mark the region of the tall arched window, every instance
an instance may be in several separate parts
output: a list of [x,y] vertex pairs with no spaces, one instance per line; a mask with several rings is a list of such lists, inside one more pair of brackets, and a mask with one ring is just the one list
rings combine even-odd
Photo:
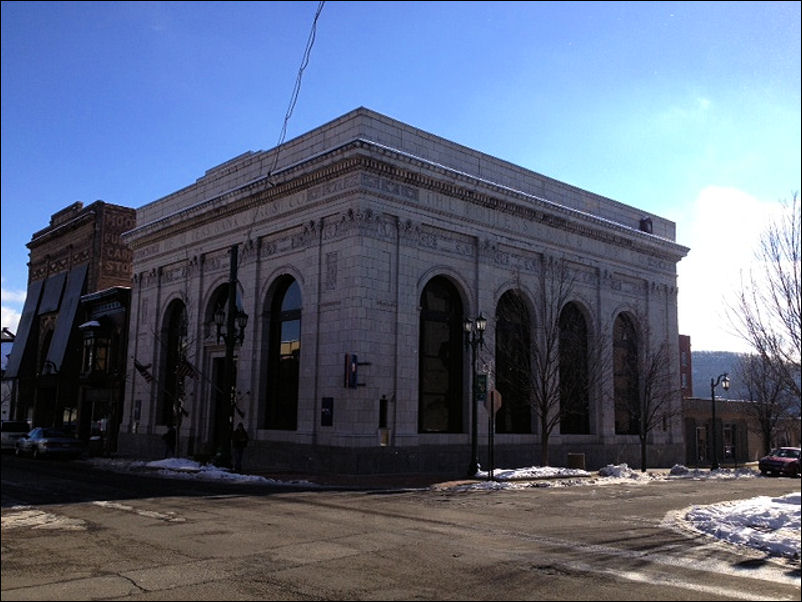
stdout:
[[568,303],[562,310],[559,320],[559,347],[560,405],[560,431],[564,434],[590,434],[590,412],[588,394],[588,332],[585,318],[576,303]]
[[297,429],[297,417],[299,382],[299,363],[301,344],[301,318],[302,302],[300,288],[296,280],[289,276],[283,276],[277,282],[270,309],[266,393],[265,426],[270,429],[293,430]]
[[179,381],[177,369],[187,334],[187,317],[185,305],[182,301],[174,300],[169,305],[164,319],[161,338],[162,346],[160,369],[160,384],[157,404],[159,408],[157,415],[158,424],[172,425],[174,421],[174,406],[176,401],[183,393],[179,389]]
[[531,407],[530,403],[532,379],[530,358],[531,348],[531,329],[530,312],[523,296],[519,291],[508,291],[501,298],[496,309],[496,344],[495,349],[496,371],[495,387],[501,394],[503,403],[496,415],[496,428],[498,433],[531,433]]
[[421,299],[419,354],[419,432],[463,432],[463,402],[462,385],[463,375],[462,304],[456,288],[444,277],[435,277],[424,288]]
[[632,319],[626,314],[619,314],[614,323],[613,338],[613,347],[615,411],[615,434],[638,434],[641,412],[639,390],[639,374],[638,361],[639,345],[637,333]]

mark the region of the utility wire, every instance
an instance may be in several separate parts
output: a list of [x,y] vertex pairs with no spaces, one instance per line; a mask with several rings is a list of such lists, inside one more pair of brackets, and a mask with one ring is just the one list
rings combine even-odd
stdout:
[[315,14],[302,60],[291,96],[290,102],[285,116],[280,136],[277,144],[273,167],[268,173],[268,180],[277,167],[281,146],[285,140],[288,122],[294,110],[299,95],[303,73],[309,63],[311,51],[315,40],[317,22],[326,0],[321,0]]
[[[289,105],[286,113],[278,142],[276,146],[274,161],[272,168],[268,172],[266,178],[267,185],[272,186],[271,176],[275,172],[279,159],[281,145],[284,143],[288,123],[297,102],[300,90],[303,73],[309,63],[311,52],[315,39],[317,22],[324,6],[326,0],[321,0],[315,13],[311,28],[291,96]],[[253,225],[250,226],[245,240],[250,240],[251,233],[253,229]],[[241,254],[238,259],[238,264],[244,260]],[[259,208],[254,208],[254,217]]]

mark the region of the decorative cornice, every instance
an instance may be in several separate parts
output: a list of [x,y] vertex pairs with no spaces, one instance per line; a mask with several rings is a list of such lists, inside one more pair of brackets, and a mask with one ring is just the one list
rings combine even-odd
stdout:
[[32,239],[26,246],[32,250],[54,239],[65,236],[67,232],[75,230],[88,223],[92,223],[96,218],[96,213],[94,209],[86,210],[62,223],[58,223],[37,232],[33,235]]
[[[420,190],[427,190],[481,207],[504,213],[525,221],[600,241],[621,248],[632,249],[652,257],[652,267],[666,269],[667,263],[675,263],[687,254],[688,249],[672,241],[634,229],[595,215],[568,207],[366,140],[357,139],[321,153],[279,171],[269,178],[263,177],[136,228],[122,235],[132,248],[138,249],[156,242],[168,228],[171,236],[241,214],[247,210],[262,207],[293,194],[306,191],[304,209],[363,188],[369,190],[374,195],[420,208]],[[239,224],[238,228],[249,228],[252,224]]]

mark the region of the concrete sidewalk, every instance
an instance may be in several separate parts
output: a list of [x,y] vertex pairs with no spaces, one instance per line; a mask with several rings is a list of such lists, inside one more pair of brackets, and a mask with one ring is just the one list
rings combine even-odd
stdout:
[[460,478],[455,475],[431,474],[307,474],[288,472],[254,471],[245,470],[245,473],[285,482],[298,481],[305,481],[323,486],[336,487],[343,487],[368,490],[375,489],[417,489],[434,487],[444,482],[451,483],[455,481],[470,483],[479,481],[479,479]]

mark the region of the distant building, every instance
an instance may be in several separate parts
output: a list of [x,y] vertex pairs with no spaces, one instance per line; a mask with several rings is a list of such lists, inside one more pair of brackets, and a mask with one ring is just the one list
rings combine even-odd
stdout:
[[[488,392],[499,391],[503,402],[495,419],[495,458],[499,466],[538,463],[541,432],[530,403],[514,376],[527,368],[527,350],[542,333],[546,275],[553,265],[563,266],[575,287],[557,310],[562,345],[560,364],[561,426],[549,437],[552,462],[564,464],[568,453],[585,453],[588,467],[613,462],[639,463],[638,422],[630,402],[638,390],[635,374],[619,368],[634,364],[650,345],[666,344],[669,360],[664,367],[673,384],[679,371],[676,265],[689,249],[675,243],[675,226],[671,221],[558,181],[438,137],[361,107],[268,152],[248,152],[209,170],[193,184],[137,209],[137,226],[123,236],[133,251],[133,280],[127,384],[119,447],[124,453],[157,457],[167,425],[179,424],[179,453],[210,457],[226,448],[232,422],[243,420],[249,432],[248,462],[263,469],[352,472],[461,472],[469,465],[473,435],[477,430],[483,459],[489,428],[488,410],[472,401],[472,356],[464,341],[463,321],[483,315],[488,321],[484,347],[477,348],[477,372],[486,374]],[[649,453],[653,462],[669,466],[686,456],[678,389],[663,426],[649,434]],[[597,349],[606,361],[607,378],[590,379],[588,362]]]
[[691,337],[687,335],[679,335],[680,371],[680,385],[683,398],[693,397],[693,368],[691,348]]
[[5,373],[8,359],[13,343],[15,336],[8,328],[2,327],[2,337],[0,345],[0,418],[6,420],[11,418],[11,407],[14,396],[14,379],[6,379]]
[[[756,461],[766,453],[755,407],[756,401],[721,399],[716,397],[716,458],[721,466],[731,467],[750,462]],[[710,466],[713,458],[712,413],[712,398],[692,398],[683,399],[683,418],[685,422],[686,457],[684,462],[687,466],[698,467]],[[800,421],[799,416],[778,420],[771,446],[800,446]]]
[[[85,207],[79,201],[52,215],[48,226],[34,234],[28,245],[30,257],[27,294],[17,334],[8,361],[5,377],[14,381],[16,389],[10,410],[11,418],[30,420],[34,426],[74,425],[88,438],[93,414],[90,398],[82,393],[83,384],[81,380],[85,336],[78,327],[84,320],[84,310],[80,307],[82,296],[117,287],[131,288],[131,257],[129,248],[122,243],[120,235],[135,226],[134,209],[97,201]],[[120,367],[124,370],[125,362],[120,356]],[[123,329],[127,335],[127,322]]]

